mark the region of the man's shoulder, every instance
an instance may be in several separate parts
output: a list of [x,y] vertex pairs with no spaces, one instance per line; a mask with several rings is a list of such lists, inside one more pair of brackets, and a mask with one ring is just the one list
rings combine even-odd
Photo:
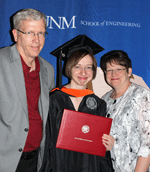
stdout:
[[8,55],[12,53],[16,53],[17,52],[18,53],[17,49],[15,44],[10,46],[0,48],[0,55]]
[[7,53],[10,51],[11,47],[9,46],[5,47],[0,48],[0,53],[4,53],[2,54]]
[[10,63],[10,60],[11,48],[9,45],[8,47],[4,47],[0,49],[0,56],[1,66],[3,61],[3,63],[4,63],[9,61]]
[[8,62],[12,62],[16,60],[20,57],[19,54],[19,53],[15,44],[14,45],[1,48],[0,51],[0,61],[1,59],[4,63],[4,61],[6,62],[10,61]]

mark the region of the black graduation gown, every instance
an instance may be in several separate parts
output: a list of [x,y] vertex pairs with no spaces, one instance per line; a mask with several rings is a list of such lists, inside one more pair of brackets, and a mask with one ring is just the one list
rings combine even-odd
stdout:
[[[49,117],[48,115],[47,132],[48,132],[47,136],[50,137],[49,144],[49,150],[46,150],[47,157],[47,162],[45,166],[45,170],[43,171],[62,172],[111,172],[113,171],[109,152],[107,152],[105,157],[76,152],[62,149],[55,148],[62,117],[63,111],[65,109],[75,110],[75,109],[69,95],[59,90],[55,90],[55,91],[51,93],[50,98]],[[91,94],[84,97],[79,106],[78,111],[101,116],[106,116],[106,105],[105,101],[99,98],[95,95]],[[52,169],[54,170],[49,170]]]

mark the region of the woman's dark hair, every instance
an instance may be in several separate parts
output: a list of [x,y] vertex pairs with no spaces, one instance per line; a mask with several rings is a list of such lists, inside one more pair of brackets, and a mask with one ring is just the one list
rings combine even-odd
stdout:
[[125,67],[127,72],[128,72],[128,69],[131,68],[132,68],[132,66],[130,58],[129,58],[127,53],[121,50],[114,50],[110,51],[102,56],[100,60],[100,66],[104,73],[105,71],[106,73],[106,64],[108,63],[112,64],[110,63],[115,63]]
[[93,80],[96,76],[97,68],[97,62],[92,52],[89,51],[84,49],[80,49],[76,51],[71,54],[66,63],[65,69],[65,73],[67,77],[71,79],[72,77],[72,71],[71,73],[72,68],[76,66],[81,59],[87,55],[90,55],[92,59],[93,63]]

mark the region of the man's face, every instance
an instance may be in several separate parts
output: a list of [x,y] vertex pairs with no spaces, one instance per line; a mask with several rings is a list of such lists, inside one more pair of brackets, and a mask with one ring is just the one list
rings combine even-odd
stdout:
[[20,54],[23,58],[26,61],[31,60],[33,58],[37,57],[41,51],[44,45],[45,41],[45,38],[46,37],[37,35],[39,33],[45,32],[45,24],[43,19],[37,21],[28,20],[22,21],[21,26],[19,29],[20,31],[25,32],[34,32],[35,34],[35,36],[31,36],[26,34],[24,34],[20,32],[15,29],[13,30],[13,34],[15,42],[17,42],[16,46]]

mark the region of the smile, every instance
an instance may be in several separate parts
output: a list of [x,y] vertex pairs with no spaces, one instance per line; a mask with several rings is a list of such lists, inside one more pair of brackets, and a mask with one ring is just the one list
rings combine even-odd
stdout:
[[110,80],[120,80],[117,78],[113,78]]
[[88,78],[86,77],[77,77],[81,80],[86,80]]
[[39,50],[39,46],[37,47],[30,47],[34,50]]

